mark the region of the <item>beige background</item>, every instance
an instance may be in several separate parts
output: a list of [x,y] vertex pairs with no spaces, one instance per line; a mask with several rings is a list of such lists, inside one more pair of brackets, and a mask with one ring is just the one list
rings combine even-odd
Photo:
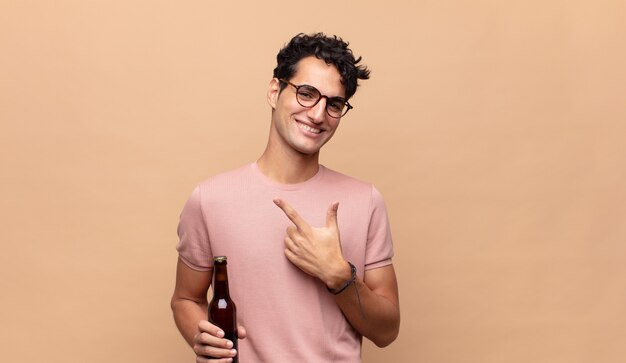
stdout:
[[383,351],[366,342],[363,362],[489,363],[494,362],[623,362],[626,355],[626,248],[625,45],[624,1],[433,1],[241,2],[128,0],[124,1],[38,1],[0,0],[0,161],[1,165],[0,352],[1,362],[193,362],[193,356],[175,329],[168,306],[174,277],[177,218],[183,203],[197,182],[213,174],[255,160],[264,147],[269,121],[265,93],[278,50],[294,33],[320,31],[343,36],[374,72],[353,99],[355,107],[323,154],[323,164],[376,184],[386,197],[395,238],[396,266],[401,290],[402,325],[399,340]]

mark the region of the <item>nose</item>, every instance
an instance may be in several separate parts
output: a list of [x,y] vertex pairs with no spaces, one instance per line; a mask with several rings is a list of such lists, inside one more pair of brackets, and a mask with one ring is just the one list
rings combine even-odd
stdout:
[[325,97],[322,97],[318,102],[317,104],[312,107],[308,109],[307,114],[311,120],[313,122],[317,124],[322,123],[327,115],[326,110],[326,103],[327,101]]

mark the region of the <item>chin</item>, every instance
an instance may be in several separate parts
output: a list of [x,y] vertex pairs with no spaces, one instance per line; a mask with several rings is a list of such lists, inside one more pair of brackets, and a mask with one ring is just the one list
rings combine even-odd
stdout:
[[313,156],[319,153],[320,150],[323,145],[323,144],[320,145],[316,143],[315,144],[307,143],[300,143],[296,142],[291,145],[292,148],[298,152],[305,155]]
[[317,155],[318,154],[319,154],[320,149],[313,150],[309,149],[303,149],[299,148],[294,150],[296,150],[296,151],[304,156],[307,156],[312,157]]
[[293,148],[295,150],[301,154],[309,156],[314,156],[318,154],[320,150],[320,147],[297,147],[297,146]]

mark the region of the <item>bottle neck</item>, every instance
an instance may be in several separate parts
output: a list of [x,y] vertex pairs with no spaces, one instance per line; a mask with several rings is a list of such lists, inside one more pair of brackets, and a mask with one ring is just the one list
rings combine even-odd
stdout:
[[230,297],[229,296],[228,278],[227,271],[227,267],[225,262],[223,263],[215,263],[214,268],[214,284],[213,288],[214,292],[214,296],[218,296],[222,298]]

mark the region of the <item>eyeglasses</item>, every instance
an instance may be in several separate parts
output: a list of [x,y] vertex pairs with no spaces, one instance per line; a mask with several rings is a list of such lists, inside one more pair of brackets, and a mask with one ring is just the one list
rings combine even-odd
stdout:
[[288,81],[279,78],[279,81],[293,86],[296,90],[296,101],[302,106],[306,108],[313,108],[322,98],[326,98],[326,111],[329,116],[336,119],[343,117],[349,110],[353,108],[346,100],[340,97],[329,97],[325,95],[322,95],[320,91],[314,87],[309,85],[296,85]]

